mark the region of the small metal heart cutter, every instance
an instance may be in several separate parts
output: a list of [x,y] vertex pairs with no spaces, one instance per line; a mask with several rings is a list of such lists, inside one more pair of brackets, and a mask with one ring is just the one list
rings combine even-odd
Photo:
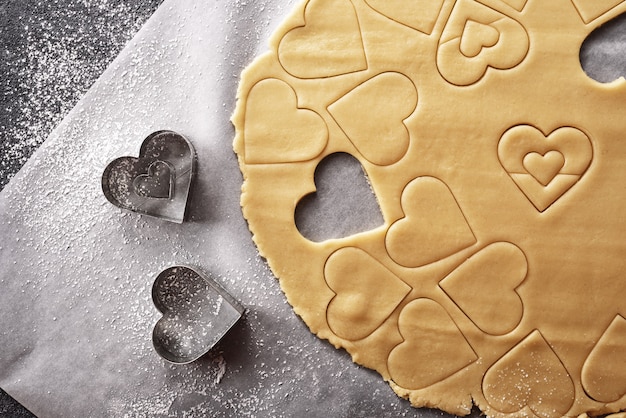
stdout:
[[243,316],[244,308],[215,281],[188,266],[173,266],[160,273],[155,280],[152,289],[152,296],[155,306],[164,315],[154,327],[152,339],[156,352],[167,361],[178,364],[186,364],[196,360],[211,350],[220,340],[238,321]]
[[129,157],[120,157],[111,162],[106,168],[102,177],[102,187],[105,197],[114,205],[124,209],[182,224],[193,177],[195,173],[196,154],[191,142],[178,133],[171,131],[158,131],[148,136],[142,143],[139,154],[139,158]]

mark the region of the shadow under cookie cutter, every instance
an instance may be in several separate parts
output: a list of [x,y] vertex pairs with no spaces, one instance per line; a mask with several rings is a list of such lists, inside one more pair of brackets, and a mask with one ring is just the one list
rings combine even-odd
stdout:
[[106,198],[114,205],[120,208],[182,224],[185,217],[185,212],[193,178],[196,170],[196,153],[190,141],[176,132],[164,130],[152,133],[142,143],[138,158],[125,156],[116,159],[107,166],[102,176],[102,189]]
[[189,266],[172,266],[160,273],[155,280],[152,289],[152,296],[155,306],[163,315],[154,327],[152,338],[154,348],[159,355],[171,363],[184,364],[195,361],[210,351],[233,326],[237,323],[244,313],[244,308],[214,280]]

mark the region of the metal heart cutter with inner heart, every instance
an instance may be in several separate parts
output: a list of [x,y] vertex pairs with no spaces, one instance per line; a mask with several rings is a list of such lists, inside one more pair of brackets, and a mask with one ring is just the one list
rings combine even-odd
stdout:
[[142,143],[138,158],[130,157],[120,157],[111,162],[106,168],[102,177],[102,189],[107,199],[116,206],[139,213],[160,218],[177,223],[182,223],[185,216],[185,211],[193,177],[195,173],[196,153],[191,143],[183,136],[172,131],[158,131],[147,137]]

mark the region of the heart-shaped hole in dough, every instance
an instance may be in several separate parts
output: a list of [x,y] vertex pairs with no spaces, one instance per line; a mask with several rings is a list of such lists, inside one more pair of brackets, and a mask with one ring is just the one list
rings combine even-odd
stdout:
[[304,197],[298,204],[295,211],[295,224],[302,235],[311,241],[318,242],[335,238],[341,238],[374,229],[382,225],[384,221],[377,199],[369,183],[367,175],[359,161],[351,155],[346,153],[334,153],[324,158],[317,166],[314,177],[317,191]]
[[626,35],[624,31],[626,24],[626,14],[623,14],[603,24],[595,30],[591,32],[581,45],[579,57],[582,68],[589,77],[601,83],[610,83],[626,75],[626,56],[621,48],[616,48],[615,45],[623,45],[626,41]]

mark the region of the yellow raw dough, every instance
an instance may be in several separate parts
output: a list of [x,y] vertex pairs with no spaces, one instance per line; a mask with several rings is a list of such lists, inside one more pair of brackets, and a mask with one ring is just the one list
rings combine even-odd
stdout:
[[[626,80],[603,85],[588,78],[579,64],[581,42],[599,25],[626,11],[626,3],[615,0],[309,0],[300,4],[275,33],[268,53],[258,58],[243,74],[233,121],[237,134],[234,145],[244,177],[241,204],[255,242],[277,277],[290,303],[315,334],[350,352],[355,362],[378,371],[393,389],[416,406],[429,406],[465,416],[475,404],[490,417],[537,416],[546,418],[619,412],[626,408],[626,157]],[[293,214],[300,199],[315,190],[314,172],[321,159],[339,151],[350,154],[360,161],[379,203],[385,225],[353,236],[316,243],[303,238],[296,227]]]

